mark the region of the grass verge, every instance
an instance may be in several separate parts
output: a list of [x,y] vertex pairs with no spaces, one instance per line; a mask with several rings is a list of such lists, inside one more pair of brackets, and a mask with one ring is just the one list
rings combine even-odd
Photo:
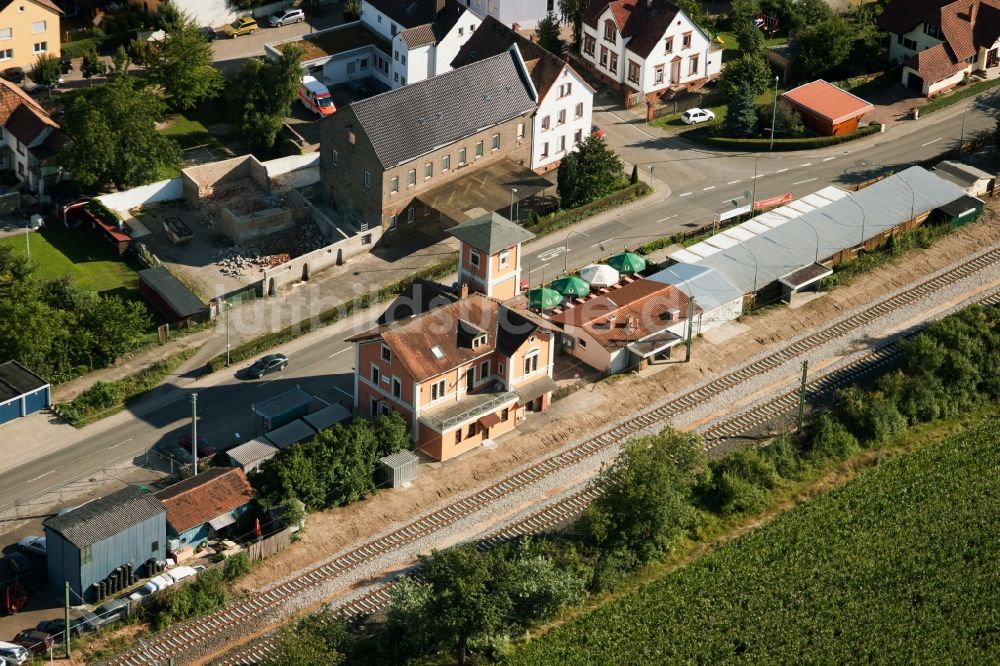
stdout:
[[[1000,542],[989,539],[982,517],[1000,511],[1000,480],[991,468],[1000,453],[1000,423],[994,403],[977,413],[909,431],[880,454],[870,450],[805,483],[785,489],[768,514],[729,528],[715,543],[742,537],[700,558],[710,547],[691,549],[668,564],[652,565],[637,578],[642,584],[608,598],[595,612],[585,613],[521,647],[507,664],[669,663],[690,661],[774,663],[868,661],[925,662],[947,654],[964,663],[986,663],[999,645],[991,628],[993,564],[1000,553]],[[896,458],[872,469],[877,454]],[[784,512],[760,528],[759,523]]]
[[923,116],[948,107],[970,97],[977,95],[1000,85],[1000,79],[993,79],[959,87],[949,94],[936,97],[932,99],[926,104],[919,107],[920,116]]
[[196,349],[187,349],[176,353],[120,380],[109,382],[99,381],[68,403],[57,404],[55,410],[73,426],[79,428],[121,411],[131,402],[155,387],[195,353]]

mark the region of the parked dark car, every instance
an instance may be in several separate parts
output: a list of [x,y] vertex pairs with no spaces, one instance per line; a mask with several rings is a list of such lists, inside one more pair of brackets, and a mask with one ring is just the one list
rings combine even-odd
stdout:
[[31,652],[38,653],[42,653],[51,648],[54,642],[54,638],[51,634],[41,631],[31,629],[27,629],[20,632],[13,638],[12,642],[23,646]]
[[5,69],[0,73],[0,77],[11,82],[19,84],[23,82],[26,76],[24,69],[20,67],[13,67]]
[[272,354],[263,357],[248,368],[247,373],[249,377],[258,379],[271,372],[282,371],[288,366],[288,358],[283,354]]
[[[204,458],[213,456],[218,452],[218,448],[212,445],[203,437],[199,435],[197,445],[197,453],[199,458]],[[189,453],[191,449],[191,436],[190,432],[186,432],[177,439],[177,445]]]
[[129,608],[128,603],[122,599],[116,599],[107,602],[95,609],[94,614],[96,617],[96,628],[108,624],[119,621],[127,617]]
[[[96,631],[97,627],[94,623],[96,616],[94,613],[87,613],[83,616],[70,620],[70,630],[71,636],[81,636],[84,632],[91,631]],[[61,618],[39,622],[36,627],[36,631],[47,633],[60,638],[65,628],[65,621]]]
[[213,41],[217,38],[217,34],[214,28],[206,27],[208,26],[199,28],[200,31],[205,37],[208,41]]

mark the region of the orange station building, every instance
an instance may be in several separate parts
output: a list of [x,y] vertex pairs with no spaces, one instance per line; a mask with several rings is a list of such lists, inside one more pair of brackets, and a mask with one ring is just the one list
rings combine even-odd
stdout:
[[461,242],[458,299],[386,324],[351,338],[355,346],[355,412],[375,416],[396,410],[410,426],[411,436],[418,449],[437,460],[447,460],[510,431],[531,412],[547,409],[555,386],[552,375],[555,350],[553,329],[547,322],[528,313],[507,308],[500,301],[520,294],[520,244],[533,236],[519,226],[496,214],[471,220],[450,230]]

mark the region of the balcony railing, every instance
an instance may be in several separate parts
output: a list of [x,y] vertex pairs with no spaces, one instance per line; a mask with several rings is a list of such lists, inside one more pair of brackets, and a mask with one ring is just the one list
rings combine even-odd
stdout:
[[435,415],[424,414],[419,417],[429,425],[440,431],[444,431],[457,425],[471,420],[493,411],[501,405],[518,399],[518,394],[514,392],[506,392],[497,394],[486,402],[480,403],[457,414],[442,419]]

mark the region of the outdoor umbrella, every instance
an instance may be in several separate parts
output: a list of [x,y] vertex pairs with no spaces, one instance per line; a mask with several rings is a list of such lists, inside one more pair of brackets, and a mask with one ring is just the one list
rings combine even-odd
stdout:
[[608,259],[607,263],[621,273],[631,274],[640,272],[646,268],[646,262],[642,257],[636,254],[627,251],[614,255]]
[[559,292],[566,297],[583,297],[588,295],[590,290],[590,284],[578,276],[564,276],[553,281],[550,285],[551,288]]
[[580,274],[583,280],[589,282],[591,286],[596,288],[607,287],[618,283],[620,279],[619,271],[605,264],[592,264],[581,269]]
[[528,293],[528,299],[529,307],[541,310],[556,307],[562,302],[563,296],[557,291],[543,287],[530,290]]

